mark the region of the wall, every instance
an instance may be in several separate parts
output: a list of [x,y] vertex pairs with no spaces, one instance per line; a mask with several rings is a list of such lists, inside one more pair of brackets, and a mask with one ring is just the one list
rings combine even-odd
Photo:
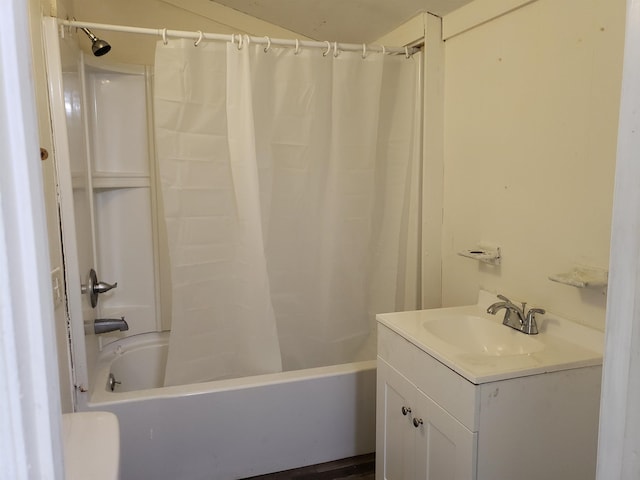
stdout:
[[[604,329],[606,293],[603,289],[579,289],[549,281],[548,275],[569,271],[578,263],[607,269],[608,260],[625,14],[624,0],[537,0],[493,19],[478,18],[477,25],[445,40],[445,150],[443,244],[443,302],[445,306],[473,303],[479,287],[533,303],[585,324]],[[457,255],[458,251],[475,247],[481,241],[502,246],[503,264],[496,268]],[[482,7],[483,0],[476,0],[472,8]]]

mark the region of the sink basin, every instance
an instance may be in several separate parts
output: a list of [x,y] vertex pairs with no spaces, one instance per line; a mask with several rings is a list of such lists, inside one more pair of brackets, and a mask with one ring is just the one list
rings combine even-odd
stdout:
[[471,354],[481,354],[491,356],[504,356],[530,354],[544,349],[544,344],[532,337],[528,336],[495,322],[479,316],[463,315],[449,316],[445,315],[440,318],[425,321],[421,324],[426,331],[454,347]]
[[[539,334],[527,335],[502,324],[503,312],[498,315],[491,315],[486,312],[488,306],[498,300],[494,294],[480,290],[477,304],[458,307],[378,314],[377,319],[381,329],[389,329],[473,383],[477,384],[524,376],[588,366],[598,366],[602,364],[603,332],[573,322],[549,312],[537,317]],[[383,341],[379,345],[379,350],[398,350],[398,345],[385,343],[383,334]]]

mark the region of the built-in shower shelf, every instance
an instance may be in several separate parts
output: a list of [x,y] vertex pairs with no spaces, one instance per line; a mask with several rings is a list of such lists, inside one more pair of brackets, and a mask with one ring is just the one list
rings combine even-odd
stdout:
[[144,174],[94,173],[92,177],[93,189],[107,189],[130,188],[150,187],[150,179],[148,175]]

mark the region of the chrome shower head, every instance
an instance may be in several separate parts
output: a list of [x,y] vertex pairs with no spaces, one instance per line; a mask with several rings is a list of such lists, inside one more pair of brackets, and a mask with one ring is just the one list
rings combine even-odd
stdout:
[[91,39],[92,43],[92,51],[95,56],[100,56],[104,55],[110,51],[111,47],[106,41],[98,38],[87,28],[81,26],[81,30]]

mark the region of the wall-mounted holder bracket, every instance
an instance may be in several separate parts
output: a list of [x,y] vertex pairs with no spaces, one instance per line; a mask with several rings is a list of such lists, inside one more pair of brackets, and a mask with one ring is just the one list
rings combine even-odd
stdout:
[[500,265],[501,261],[501,251],[500,247],[483,245],[479,245],[478,247],[473,249],[460,251],[458,255],[468,258],[472,258],[481,262],[493,265]]
[[607,286],[608,282],[608,270],[586,266],[576,266],[573,270],[569,272],[550,275],[548,278],[553,281],[578,288],[602,288]]

